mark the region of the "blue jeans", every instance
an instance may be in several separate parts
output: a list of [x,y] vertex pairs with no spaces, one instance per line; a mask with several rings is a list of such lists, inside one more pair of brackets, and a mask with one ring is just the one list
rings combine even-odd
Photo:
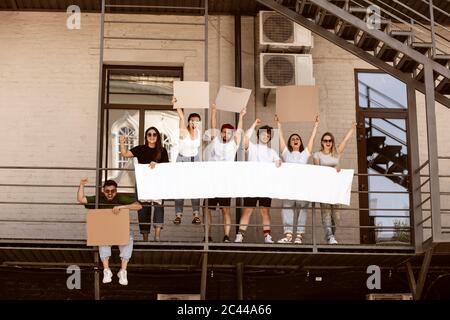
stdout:
[[[122,261],[129,261],[131,257],[133,249],[133,236],[130,230],[130,237],[129,242],[128,244],[119,246],[120,253],[120,257]],[[109,259],[111,255],[111,246],[99,246],[99,253],[101,261],[104,261]]]
[[[193,157],[186,157],[179,154],[177,158],[176,162],[199,162],[200,160],[198,155],[197,155]],[[176,215],[182,215],[183,213],[184,199],[175,199],[175,211]],[[193,212],[198,214],[200,210],[200,199],[191,199],[191,203],[193,208]]]
[[297,234],[305,234],[305,226],[307,218],[307,209],[309,205],[309,202],[305,201],[287,200],[283,200],[282,205],[283,206],[282,213],[282,217],[284,228],[284,234],[290,233],[291,235],[293,232],[293,228],[295,211],[299,210],[296,227],[297,227]]
[[[142,209],[138,211],[139,228],[141,234],[150,234],[150,227],[152,212],[153,208],[153,228],[159,227],[163,228],[162,227],[164,223],[164,207],[156,203],[152,202],[153,203],[142,203]],[[147,224],[140,224],[145,223]]]

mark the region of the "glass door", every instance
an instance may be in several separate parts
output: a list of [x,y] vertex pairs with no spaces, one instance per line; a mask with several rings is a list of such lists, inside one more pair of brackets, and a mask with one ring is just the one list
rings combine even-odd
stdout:
[[389,75],[375,70],[356,71],[357,95],[357,111],[358,131],[357,140],[358,154],[360,225],[360,240],[362,244],[385,243],[397,243],[401,244],[410,243],[410,204],[411,206],[409,179],[410,165],[408,147],[407,106],[407,97],[405,84]]
[[361,210],[360,215],[361,225],[370,228],[361,228],[361,238],[362,243],[410,242],[409,228],[410,224],[409,215],[410,206],[409,187],[409,170],[406,123],[406,119],[392,118],[361,114],[359,121],[365,124],[358,134],[358,149],[365,155],[360,157],[359,166],[359,176],[360,206]]

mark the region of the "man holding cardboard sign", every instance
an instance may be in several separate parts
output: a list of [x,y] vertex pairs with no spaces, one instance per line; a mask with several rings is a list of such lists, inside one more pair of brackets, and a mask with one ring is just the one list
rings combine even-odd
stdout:
[[[104,184],[102,190],[102,194],[98,200],[100,206],[105,209],[112,208],[113,214],[119,214],[120,210],[126,209],[129,210],[138,210],[142,209],[142,206],[131,198],[125,195],[117,195],[117,183],[112,180],[107,180]],[[119,281],[120,285],[128,285],[127,274],[127,268],[128,262],[131,257],[133,249],[133,238],[130,232],[129,242],[125,245],[119,245],[121,261],[121,269],[118,273]],[[101,245],[99,248],[99,252],[104,268],[104,272],[103,283],[110,283],[112,280],[112,273],[109,267],[109,259],[111,255],[111,245]],[[96,200],[95,196],[90,196],[86,197],[84,193],[84,188],[88,181],[88,178],[82,178],[79,187],[77,194],[77,199],[79,203],[84,204],[86,208],[95,208],[95,204]]]

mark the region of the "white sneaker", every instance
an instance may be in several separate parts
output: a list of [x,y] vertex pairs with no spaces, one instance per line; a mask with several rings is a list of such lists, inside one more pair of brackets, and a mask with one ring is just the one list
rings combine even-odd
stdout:
[[236,237],[234,241],[236,243],[242,243],[243,241],[243,235],[239,233],[238,234],[237,232]]
[[292,243],[292,236],[290,235],[285,235],[287,236],[277,241],[277,243]]
[[270,234],[267,234],[264,239],[264,243],[274,243],[274,242]]
[[328,244],[338,244],[338,243],[334,236],[330,236],[328,240]]
[[302,244],[302,237],[301,236],[297,236],[294,241],[294,244]]
[[102,281],[104,284],[109,283],[112,281],[112,275],[113,275],[110,269],[108,268],[109,269],[105,269],[103,270],[104,278],[103,276],[103,281]]
[[127,271],[125,270],[120,270],[117,275],[119,278],[119,283],[122,285],[126,285],[128,284],[127,275]]

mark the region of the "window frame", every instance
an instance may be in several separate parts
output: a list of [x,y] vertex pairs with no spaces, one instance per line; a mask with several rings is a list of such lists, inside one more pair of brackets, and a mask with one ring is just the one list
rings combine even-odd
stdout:
[[[174,110],[172,105],[151,104],[115,104],[109,102],[109,71],[118,69],[127,70],[152,70],[173,71],[178,73],[182,82],[184,78],[184,70],[183,66],[155,66],[133,65],[124,65],[104,64],[102,72],[101,105],[101,136],[100,147],[102,151],[100,156],[98,165],[102,168],[108,168],[108,142],[110,138],[110,133],[108,129],[109,110],[131,110],[138,111],[139,115],[138,134],[138,145],[144,143],[145,139],[144,135],[145,131],[145,111],[150,110],[155,111]],[[104,170],[102,176],[104,181],[108,175],[108,170]]]

